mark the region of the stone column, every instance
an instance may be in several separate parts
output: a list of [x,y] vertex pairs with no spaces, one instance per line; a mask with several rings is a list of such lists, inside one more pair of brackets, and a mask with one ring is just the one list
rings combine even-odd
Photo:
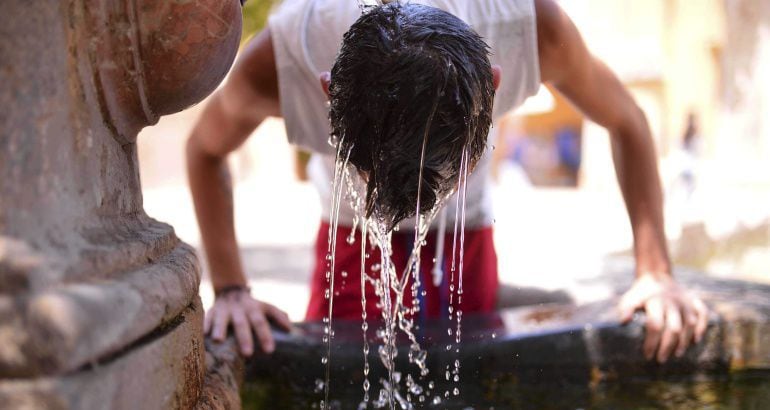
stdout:
[[201,269],[192,249],[178,240],[171,227],[148,217],[143,210],[136,152],[136,132],[167,114],[177,112],[205,98],[223,78],[235,57],[242,28],[239,0],[196,0],[180,1],[132,0],[3,0],[0,17],[0,408],[120,409],[195,408],[204,384],[205,362],[201,328],[203,312],[197,295]]

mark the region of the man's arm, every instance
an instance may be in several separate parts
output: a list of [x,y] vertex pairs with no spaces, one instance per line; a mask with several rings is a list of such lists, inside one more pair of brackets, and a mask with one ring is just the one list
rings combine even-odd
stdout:
[[207,313],[204,326],[207,333],[211,330],[214,340],[224,340],[228,325],[232,322],[242,352],[248,356],[253,352],[252,327],[256,332],[262,348],[268,352],[273,350],[273,342],[268,323],[270,319],[284,327],[289,327],[289,320],[285,313],[268,304],[254,300],[245,290],[247,284],[240,258],[234,227],[232,186],[226,159],[229,153],[238,148],[266,117],[280,115],[275,63],[270,32],[265,30],[251,42],[237,62],[225,85],[212,96],[188,139],[186,152],[189,182],[214,289],[218,296],[212,309]]
[[617,177],[626,205],[633,230],[637,277],[634,287],[625,295],[621,303],[622,321],[629,321],[635,309],[644,308],[647,314],[647,334],[644,350],[648,358],[656,357],[661,362],[667,360],[671,353],[683,354],[693,337],[698,342],[706,329],[708,311],[700,300],[687,294],[677,286],[671,277],[671,266],[665,238],[662,205],[662,194],[655,150],[646,118],[629,93],[612,72],[600,61],[590,54],[574,24],[553,0],[536,0],[539,55],[542,81],[551,84],[589,118],[609,130]]

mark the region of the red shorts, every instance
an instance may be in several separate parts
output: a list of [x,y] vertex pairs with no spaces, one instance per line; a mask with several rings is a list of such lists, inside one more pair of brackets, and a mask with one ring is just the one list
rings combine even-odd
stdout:
[[[465,231],[462,305],[457,306],[457,300],[453,301],[454,307],[461,309],[465,313],[493,311],[496,307],[498,283],[497,258],[493,242],[493,231],[491,227]],[[361,239],[360,229],[356,233],[356,242],[351,245],[346,242],[352,228],[339,226],[337,237],[334,276],[334,293],[333,318],[361,319],[361,287],[360,283]],[[434,230],[427,235],[427,242],[421,252],[421,288],[418,293],[421,309],[419,315],[423,318],[433,318],[448,314],[453,238],[453,229],[448,229],[444,240],[443,279],[439,286],[434,285],[432,276],[437,235]],[[328,315],[328,300],[324,296],[328,286],[326,278],[329,223],[321,222],[315,246],[315,265],[311,281],[311,294],[306,316],[307,321],[319,321]],[[404,270],[414,242],[414,232],[394,232],[392,237],[393,261],[400,275]],[[377,305],[379,301],[371,284],[366,284],[366,309],[368,318],[382,317]],[[372,266],[380,263],[380,250],[367,247],[371,256],[366,261],[367,273],[373,276]],[[411,292],[407,291],[405,305],[411,306]],[[456,287],[458,279],[456,271],[454,281]]]

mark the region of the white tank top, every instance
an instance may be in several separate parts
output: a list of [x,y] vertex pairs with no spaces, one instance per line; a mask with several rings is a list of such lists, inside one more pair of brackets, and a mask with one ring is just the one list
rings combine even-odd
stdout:
[[[356,0],[286,0],[269,19],[279,81],[280,104],[289,142],[314,153],[309,166],[309,173],[320,194],[325,218],[329,215],[331,200],[331,183],[333,176],[334,150],[328,142],[330,132],[327,99],[320,86],[319,74],[331,70],[344,34],[361,13]],[[502,67],[501,83],[496,93],[493,114],[495,122],[505,113],[517,107],[537,92],[540,84],[534,0],[412,0],[412,2],[428,5],[450,12],[470,25],[491,47],[491,62]],[[493,223],[490,174],[492,142],[496,140],[495,135],[489,135],[487,151],[468,180],[466,199],[466,227],[473,228],[487,226]],[[340,210],[340,224],[352,225],[353,211],[344,200]],[[447,207],[447,222],[450,227],[454,220],[456,199],[450,198]],[[401,223],[403,229],[414,229],[414,220]]]

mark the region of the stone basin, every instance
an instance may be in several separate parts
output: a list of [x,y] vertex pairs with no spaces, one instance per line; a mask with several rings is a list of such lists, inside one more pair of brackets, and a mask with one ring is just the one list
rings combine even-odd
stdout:
[[[458,351],[447,331],[450,326],[454,332],[457,324],[442,320],[425,324],[415,333],[428,354],[429,376],[420,379],[417,366],[408,362],[408,342],[400,339],[396,368],[402,376],[402,393],[406,396],[404,384],[408,373],[425,390],[423,406],[417,394],[410,397],[417,407],[428,407],[436,395],[442,402],[432,408],[568,408],[595,407],[599,402],[613,408],[639,408],[650,395],[666,400],[696,394],[696,408],[701,408],[709,397],[733,403],[728,395],[738,395],[743,401],[736,407],[713,407],[718,408],[745,408],[746,403],[766,403],[770,398],[770,286],[738,281],[717,280],[691,272],[678,273],[679,280],[704,298],[713,312],[705,339],[680,359],[674,359],[663,365],[646,361],[641,353],[644,331],[644,316],[639,313],[629,325],[619,325],[615,308],[618,299],[609,299],[584,305],[548,304],[502,310],[493,314],[463,316],[462,340]],[[277,350],[272,356],[258,355],[247,363],[242,397],[244,408],[273,408],[270,404],[281,403],[288,408],[317,408],[324,395],[320,384],[325,378],[321,359],[325,354],[322,323],[303,323],[291,334],[277,332]],[[334,321],[330,390],[333,408],[356,408],[363,397],[363,363],[361,322]],[[373,347],[368,359],[371,365],[372,399],[378,396],[380,378],[387,378],[387,374],[377,355],[374,325],[370,323],[368,338]],[[459,382],[447,381],[445,372],[453,369],[455,360],[460,360]],[[640,396],[625,407],[617,400]],[[628,281],[619,275],[616,281],[619,287]],[[428,389],[429,380],[434,382],[434,389]]]

